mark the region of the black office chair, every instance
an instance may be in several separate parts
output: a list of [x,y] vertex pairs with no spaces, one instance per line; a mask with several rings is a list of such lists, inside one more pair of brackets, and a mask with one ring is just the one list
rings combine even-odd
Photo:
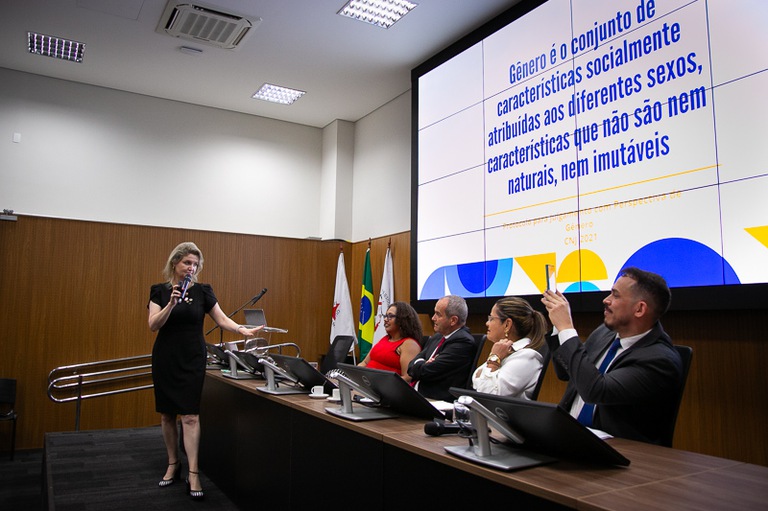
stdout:
[[676,400],[676,404],[674,409],[670,416],[670,421],[667,428],[667,432],[660,443],[664,446],[672,447],[675,428],[680,406],[686,385],[688,375],[692,360],[692,348],[688,346],[678,345],[674,346],[680,356],[682,364],[682,377]]
[[543,365],[536,385],[532,393],[531,400],[537,400],[540,391],[548,368],[551,357],[551,353],[546,342],[537,350],[542,354],[543,358]]
[[345,362],[356,339],[356,336],[344,335],[340,335],[335,337],[328,352],[323,359],[320,368],[321,373],[326,374],[332,370],[338,368],[338,362]]
[[486,334],[472,334],[475,341],[476,349],[470,369],[465,388],[469,389],[473,389],[472,380],[473,375],[475,370],[477,369],[482,351],[485,344],[486,338]]
[[14,379],[1,378],[0,381],[0,421],[12,421],[11,451],[10,460],[13,461],[15,452],[16,424],[18,415],[14,409],[16,397],[16,391],[17,381]]

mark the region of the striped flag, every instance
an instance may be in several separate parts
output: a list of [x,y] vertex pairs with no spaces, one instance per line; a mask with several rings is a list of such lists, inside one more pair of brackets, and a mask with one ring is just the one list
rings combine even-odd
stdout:
[[389,247],[386,252],[384,266],[377,310],[375,330],[373,340],[374,344],[387,335],[384,326],[383,317],[391,305],[394,301],[393,284],[393,264]]
[[358,339],[360,350],[360,360],[364,359],[373,344],[374,322],[374,313],[373,306],[374,302],[370,261],[370,248],[368,248],[366,253],[363,277],[359,320]]
[[353,311],[345,269],[344,258],[343,251],[339,255],[332,313],[332,322],[330,336],[330,343],[339,335],[347,335],[355,337]]

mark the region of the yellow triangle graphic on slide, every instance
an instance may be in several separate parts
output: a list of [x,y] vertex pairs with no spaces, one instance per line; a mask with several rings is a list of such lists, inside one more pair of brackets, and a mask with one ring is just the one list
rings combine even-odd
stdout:
[[546,279],[545,264],[556,265],[556,253],[552,253],[548,253],[535,255],[516,257],[514,259],[542,294],[546,288]]
[[766,226],[762,226],[746,228],[744,229],[761,243],[768,248],[768,225]]

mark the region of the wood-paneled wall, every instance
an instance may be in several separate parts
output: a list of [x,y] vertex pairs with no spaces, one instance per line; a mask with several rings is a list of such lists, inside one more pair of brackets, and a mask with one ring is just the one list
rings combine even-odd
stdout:
[[[154,335],[148,330],[146,306],[150,284],[162,281],[160,273],[171,249],[181,241],[195,241],[204,253],[205,266],[200,279],[213,285],[223,310],[229,314],[266,287],[268,291],[258,304],[272,325],[288,329],[288,334],[273,334],[272,342],[296,342],[307,360],[318,360],[328,347],[336,267],[340,245],[344,251],[353,309],[359,306],[366,241],[353,244],[63,220],[21,216],[17,222],[0,222],[0,376],[19,379],[18,410],[20,414],[17,445],[20,449],[41,447],[44,432],[74,430],[75,404],[53,404],[46,395],[48,373],[57,366],[150,353]],[[729,311],[671,312],[662,321],[675,343],[693,346],[693,362],[680,412],[674,445],[679,448],[768,466],[768,387],[761,362],[768,359],[768,343],[763,339],[765,311]],[[80,429],[101,429],[145,426],[159,423],[151,390],[84,401]],[[410,301],[410,232],[370,240],[374,295],[378,294],[386,249],[389,245],[393,254],[395,299]],[[549,369],[539,399],[557,403],[565,387]],[[601,314],[579,314],[574,317],[578,331],[585,336],[601,321]],[[471,315],[468,324],[473,332],[484,333],[485,310]],[[0,425],[0,451],[8,445],[10,430]],[[433,332],[429,315],[421,315],[426,334]],[[218,330],[209,335],[209,342],[219,342]],[[223,333],[223,341],[235,339],[234,334]],[[206,332],[215,325],[208,319]],[[235,319],[242,322],[242,312]]]
[[[205,263],[199,280],[212,284],[224,312],[230,314],[265,288],[269,289],[256,306],[264,309],[270,325],[288,329],[288,334],[272,334],[271,342],[296,342],[307,360],[316,360],[327,351],[337,260],[341,245],[349,261],[352,248],[349,243],[327,242],[20,216],[17,222],[0,222],[0,375],[18,379],[18,448],[41,448],[45,432],[75,429],[75,403],[54,404],[47,396],[48,373],[55,367],[146,354],[150,353],[154,338],[147,325],[147,305],[150,285],[162,281],[161,271],[171,250],[181,241],[194,241],[204,253]],[[151,390],[83,401],[80,429],[97,429],[151,425],[159,423]],[[209,343],[236,339],[237,335],[217,329],[208,336]],[[5,449],[8,432],[0,424],[0,449]],[[216,326],[208,317],[205,332]],[[244,323],[242,311],[233,319]]]

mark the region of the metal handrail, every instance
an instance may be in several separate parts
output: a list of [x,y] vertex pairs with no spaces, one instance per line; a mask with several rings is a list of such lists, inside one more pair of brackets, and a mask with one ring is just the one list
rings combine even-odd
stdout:
[[[62,391],[81,386],[90,386],[121,381],[146,376],[151,376],[151,371],[134,372],[151,368],[151,364],[147,364],[90,372],[82,372],[82,369],[106,367],[138,360],[151,360],[151,354],[94,362],[84,363],[58,367],[52,370],[49,374],[48,397],[53,401],[59,403],[69,402],[78,399],[85,399],[152,388],[152,384],[135,387],[131,387],[77,396],[58,397],[57,391]],[[101,376],[118,374],[129,373],[114,377],[101,378]],[[75,379],[77,383],[66,383]]]
[[[49,372],[47,395],[53,402],[62,403],[77,401],[75,430],[79,432],[80,426],[81,404],[83,400],[131,392],[153,388],[153,383],[129,386],[116,386],[124,382],[152,376],[150,364],[138,362],[151,361],[152,354],[142,355],[102,361],[83,363],[58,367]],[[247,351],[256,351],[260,354],[266,353],[271,349],[277,349],[280,354],[284,347],[290,347],[295,349],[297,358],[301,353],[300,347],[294,343],[282,343],[271,345],[254,347]],[[89,388],[94,388],[93,392],[83,391]],[[138,365],[126,365],[136,361]],[[102,390],[108,386],[109,390]]]
[[297,344],[288,342],[284,343],[264,346],[259,346],[244,350],[250,352],[252,351],[258,354],[267,353],[270,349],[277,348],[278,353],[282,354],[282,347],[290,347],[296,349],[296,357],[301,357],[301,349]]
[[[76,432],[80,430],[81,404],[83,400],[153,388],[153,383],[136,385],[122,384],[133,380],[151,377],[151,364],[142,363],[152,359],[150,354],[57,367],[49,373],[47,395],[53,402],[60,403],[77,401],[75,428]],[[95,390],[89,392],[90,387]]]
[[[208,344],[208,346],[214,346],[223,349],[225,345],[235,345],[243,343],[245,348],[243,351],[248,352],[265,353],[272,349],[277,349],[278,353],[282,354],[282,349],[285,347],[290,347],[296,350],[296,357],[301,357],[301,349],[296,343],[288,342],[268,345],[266,344],[262,345],[258,342],[266,340],[262,338],[248,340],[244,339],[234,341],[215,344]],[[250,343],[254,343],[251,347],[247,347]]]

